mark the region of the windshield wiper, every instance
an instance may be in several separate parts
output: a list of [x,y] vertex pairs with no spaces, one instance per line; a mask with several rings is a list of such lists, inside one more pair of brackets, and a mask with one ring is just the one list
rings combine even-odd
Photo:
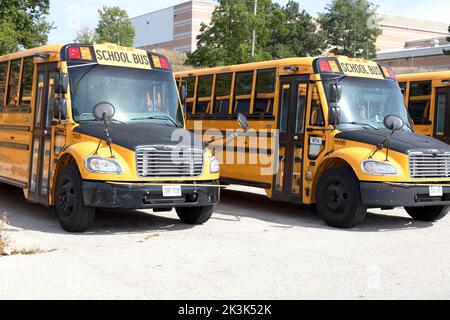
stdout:
[[369,123],[357,122],[348,122],[344,123],[340,123],[340,124],[355,125],[364,126],[362,127],[366,126],[366,127],[368,126],[376,130],[379,130],[379,128]]
[[149,120],[168,120],[174,125],[177,127],[179,127],[179,126],[171,117],[167,116],[148,116],[150,117],[136,118],[130,120],[132,121]]

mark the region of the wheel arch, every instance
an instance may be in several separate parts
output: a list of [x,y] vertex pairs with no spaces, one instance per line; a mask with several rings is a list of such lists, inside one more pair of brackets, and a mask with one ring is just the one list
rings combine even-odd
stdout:
[[349,162],[342,158],[338,157],[332,157],[334,158],[329,158],[322,162],[314,177],[311,190],[312,190],[312,203],[316,203],[316,193],[318,185],[318,183],[320,179],[324,173],[331,169],[345,167],[351,170],[355,176],[356,179],[358,177],[357,176],[354,170]]

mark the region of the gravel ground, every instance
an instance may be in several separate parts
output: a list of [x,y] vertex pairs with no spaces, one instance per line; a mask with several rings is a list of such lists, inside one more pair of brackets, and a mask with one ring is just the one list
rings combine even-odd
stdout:
[[262,196],[259,190],[238,187],[223,191],[221,204],[217,206],[212,220],[203,226],[193,227],[181,224],[174,212],[154,215],[151,211],[102,211],[97,214],[94,227],[88,233],[77,235],[65,233],[59,226],[52,209],[26,203],[20,190],[0,184],[0,214],[7,213],[9,222],[6,229],[14,249],[44,251],[38,254],[0,257],[0,299],[428,299],[450,299],[450,216],[435,224],[412,221],[403,210],[381,212],[371,211],[363,224],[350,231],[335,230],[325,226],[319,217],[293,205],[273,202]]

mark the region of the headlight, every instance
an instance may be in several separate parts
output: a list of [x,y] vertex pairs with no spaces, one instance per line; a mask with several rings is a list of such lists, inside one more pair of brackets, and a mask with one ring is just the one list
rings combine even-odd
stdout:
[[94,173],[107,174],[121,174],[123,173],[123,169],[121,165],[116,161],[115,160],[98,157],[90,157],[86,159],[85,164],[87,170]]
[[220,171],[220,165],[218,160],[214,157],[212,157],[210,163],[210,172],[213,173],[219,173]]
[[365,173],[370,175],[387,176],[394,176],[398,175],[398,173],[397,169],[393,165],[386,163],[375,161],[369,160],[362,162],[362,169]]

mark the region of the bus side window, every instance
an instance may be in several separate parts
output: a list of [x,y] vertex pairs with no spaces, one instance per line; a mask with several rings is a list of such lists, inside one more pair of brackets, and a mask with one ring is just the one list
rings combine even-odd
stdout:
[[15,112],[17,111],[19,91],[18,92],[19,87],[20,77],[21,59],[17,60],[11,61],[10,66],[10,70],[8,87],[7,92],[7,100],[6,104],[7,108],[7,112]]
[[405,100],[406,100],[407,84],[406,82],[403,82],[399,83],[399,86],[401,90],[403,97],[404,95]]
[[0,63],[0,112],[2,112],[4,111],[4,107],[6,91],[6,87],[7,73],[8,63],[6,62],[2,63]]
[[310,125],[313,126],[321,126],[325,125],[324,118],[321,101],[320,100],[320,96],[318,90],[317,85],[313,85],[312,90],[311,106],[311,110]]
[[198,80],[197,99],[195,114],[201,114],[210,113],[212,105],[212,93],[213,75],[209,75],[207,76],[200,76]]
[[214,107],[214,114],[228,114],[230,105],[231,93],[232,79],[233,73],[227,74],[220,74],[216,76],[215,92]]
[[260,70],[257,72],[256,91],[256,96],[254,109],[254,113],[267,114],[273,114],[275,94],[276,70],[274,69],[272,70]]
[[189,115],[191,115],[193,111],[194,98],[195,94],[195,87],[196,77],[192,77],[194,76],[182,79],[186,81],[187,89],[187,94],[186,109],[186,113]]
[[425,81],[423,82],[411,82],[410,86],[409,103],[408,108],[410,115],[413,120],[415,124],[424,125],[432,124],[429,118],[430,114],[431,97],[432,89],[432,81]]
[[234,113],[249,113],[250,111],[251,100],[253,83],[253,72],[246,72],[242,73],[236,73],[235,95],[235,100]]
[[19,103],[20,111],[27,112],[31,112],[32,89],[33,83],[34,69],[34,65],[33,58],[24,59],[23,68],[23,72],[21,90],[20,99]]

